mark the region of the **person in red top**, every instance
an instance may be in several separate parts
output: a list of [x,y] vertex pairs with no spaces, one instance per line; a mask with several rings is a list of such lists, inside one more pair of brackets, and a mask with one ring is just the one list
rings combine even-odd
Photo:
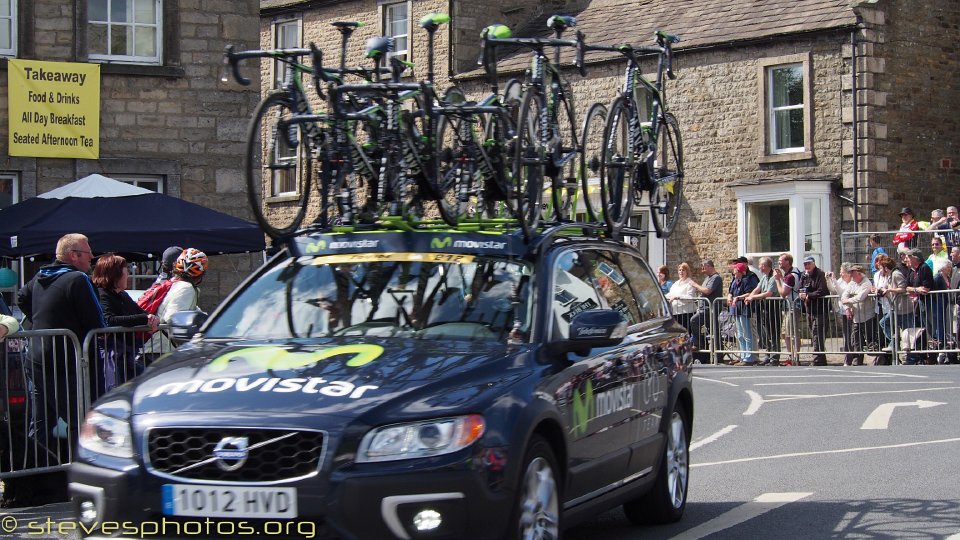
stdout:
[[914,216],[913,210],[908,207],[903,207],[899,215],[902,221],[900,228],[900,232],[893,237],[893,244],[898,246],[902,244],[909,248],[914,248],[917,244],[917,236],[911,232],[919,230],[919,226]]

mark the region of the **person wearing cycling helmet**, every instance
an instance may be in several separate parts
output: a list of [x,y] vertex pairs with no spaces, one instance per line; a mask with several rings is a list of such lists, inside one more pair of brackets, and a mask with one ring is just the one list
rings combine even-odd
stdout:
[[[177,258],[172,271],[172,285],[157,310],[156,314],[162,324],[169,323],[174,313],[182,311],[197,311],[199,292],[197,286],[202,280],[208,265],[208,259],[205,253],[195,248],[186,248]],[[168,338],[164,332],[156,332],[144,347],[145,359],[152,359],[153,356],[171,351],[173,347]]]

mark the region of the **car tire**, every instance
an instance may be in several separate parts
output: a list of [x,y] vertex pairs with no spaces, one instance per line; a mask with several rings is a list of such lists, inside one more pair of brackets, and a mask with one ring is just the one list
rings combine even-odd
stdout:
[[560,523],[561,513],[560,492],[557,462],[550,444],[541,436],[534,435],[529,444],[525,455],[517,489],[517,496],[514,506],[514,518],[511,522],[511,529],[507,537],[520,540],[548,538],[559,538],[561,528]]
[[623,505],[624,513],[631,523],[638,525],[673,523],[682,517],[685,509],[689,479],[689,424],[688,415],[682,404],[678,403],[671,415],[667,430],[665,447],[657,477],[650,492]]

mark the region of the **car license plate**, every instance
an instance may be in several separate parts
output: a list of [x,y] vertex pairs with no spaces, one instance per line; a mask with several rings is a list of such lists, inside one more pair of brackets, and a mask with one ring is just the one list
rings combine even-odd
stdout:
[[216,486],[185,484],[165,484],[162,491],[163,505],[163,514],[177,516],[212,517],[281,518],[289,519],[297,517],[297,497],[295,488],[242,487],[238,486]]

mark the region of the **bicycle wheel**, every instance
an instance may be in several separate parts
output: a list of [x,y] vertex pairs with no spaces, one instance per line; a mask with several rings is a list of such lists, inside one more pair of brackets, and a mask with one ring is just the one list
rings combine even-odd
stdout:
[[[300,227],[307,210],[312,173],[311,155],[308,141],[300,135],[304,132],[296,125],[286,124],[296,115],[285,93],[271,93],[258,104],[248,127],[246,154],[244,160],[244,171],[249,204],[257,222],[266,234],[275,240],[293,233]],[[275,201],[266,202],[269,197],[278,197]]]
[[442,115],[438,121],[436,132],[437,152],[437,165],[435,174],[438,208],[441,218],[450,225],[456,227],[461,220],[471,217],[471,202],[476,203],[476,188],[473,184],[474,174],[473,160],[470,154],[471,134],[470,120],[451,115]]
[[668,237],[673,231],[677,223],[683,196],[683,166],[682,143],[678,122],[672,114],[665,112],[658,125],[656,154],[653,161],[651,175],[655,185],[650,197],[651,215],[657,237],[662,238]]
[[552,159],[548,159],[547,174],[552,180],[551,198],[552,218],[557,221],[568,221],[572,219],[576,211],[577,201],[579,194],[577,176],[580,147],[576,123],[572,105],[565,95],[561,93],[557,109],[557,130],[556,145],[552,150]]
[[[504,115],[486,113],[480,116],[483,127],[483,137],[476,147],[478,155],[477,164],[478,175],[476,180],[478,191],[477,211],[479,219],[511,219],[515,218],[507,202],[513,197],[512,182],[512,159],[515,153],[515,140],[512,136],[515,132],[515,118],[519,109],[519,100],[511,100],[512,105],[501,104],[505,112]],[[515,88],[519,91],[519,82]]]
[[580,141],[582,147],[579,155],[578,172],[580,179],[581,193],[580,197],[583,198],[586,221],[591,222],[596,222],[603,218],[602,205],[598,204],[599,199],[591,199],[591,193],[598,193],[600,188],[600,172],[604,134],[607,118],[607,109],[605,105],[596,102],[590,107],[583,123]]
[[521,103],[517,131],[511,181],[512,185],[513,197],[508,199],[508,203],[515,216],[520,220],[525,233],[535,229],[540,219],[543,190],[543,177],[546,157],[544,148],[540,140],[541,126],[546,119],[542,118],[543,104],[543,95],[532,89],[526,92]]
[[626,223],[631,213],[633,180],[636,170],[636,159],[629,135],[629,119],[630,111],[626,96],[620,96],[613,102],[608,115],[604,133],[601,158],[600,191],[603,218],[609,228],[618,229]]

